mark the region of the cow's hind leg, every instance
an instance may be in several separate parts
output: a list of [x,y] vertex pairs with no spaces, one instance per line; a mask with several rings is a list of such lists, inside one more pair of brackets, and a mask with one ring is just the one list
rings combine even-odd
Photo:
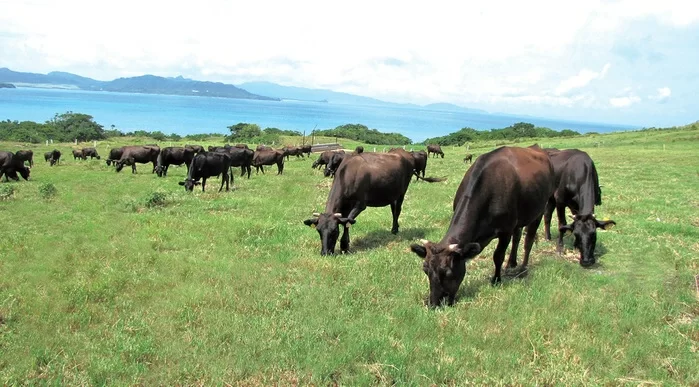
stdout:
[[524,250],[524,254],[522,266],[525,268],[527,267],[531,250],[536,236],[536,233],[541,221],[541,215],[534,221],[526,226],[526,232]]
[[512,235],[508,233],[499,235],[498,239],[498,243],[493,256],[493,260],[495,269],[493,277],[491,279],[492,286],[501,282],[501,269],[507,247],[509,244]]
[[401,197],[391,204],[391,209],[393,217],[393,223],[391,231],[393,234],[397,234],[399,230],[399,226],[398,219],[400,215],[402,208],[402,204],[405,196],[401,196]]
[[[565,204],[561,204],[557,203],[556,208],[558,220],[558,225],[559,229],[567,224],[565,217],[565,211],[566,207]],[[559,232],[557,247],[557,253],[562,255],[563,249],[563,238],[564,234]]]
[[517,256],[518,246],[521,239],[522,231],[522,227],[515,229],[512,235],[512,241],[510,253],[507,263],[506,268],[513,268],[517,267]]
[[547,202],[544,212],[544,216],[545,236],[546,240],[551,240],[550,228],[552,217],[553,212],[556,207],[555,204],[555,198],[551,197]]

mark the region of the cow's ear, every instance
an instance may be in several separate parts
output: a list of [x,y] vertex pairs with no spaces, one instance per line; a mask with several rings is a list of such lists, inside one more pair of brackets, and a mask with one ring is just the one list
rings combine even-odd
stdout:
[[601,220],[603,221],[596,220],[596,227],[600,228],[604,230],[608,230],[612,228],[612,227],[616,225],[615,221],[611,220]]
[[425,246],[417,244],[411,244],[410,248],[411,248],[412,253],[413,252],[420,257],[424,259],[425,258],[427,254],[427,250]]
[[180,185],[183,186],[185,185],[185,182],[183,181],[181,181],[177,183]]
[[307,219],[303,221],[304,224],[313,228],[317,228],[316,227],[318,223],[318,218],[310,218],[312,219]]
[[566,235],[568,235],[572,234],[573,230],[573,228],[572,224],[567,224],[569,225],[564,225],[560,227],[559,228],[559,233]]
[[344,225],[348,227],[351,225],[356,223],[356,221],[355,219],[345,218],[339,218],[338,220],[340,224]]

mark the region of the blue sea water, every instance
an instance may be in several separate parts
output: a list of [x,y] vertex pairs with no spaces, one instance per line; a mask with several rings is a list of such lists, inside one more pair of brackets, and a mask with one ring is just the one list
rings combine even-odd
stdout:
[[262,128],[273,127],[309,133],[314,129],[327,129],[346,124],[361,124],[383,132],[397,132],[417,141],[454,132],[464,127],[486,130],[506,127],[517,122],[528,122],[558,130],[569,129],[583,133],[592,131],[603,132],[632,129],[628,126],[553,120],[549,119],[469,112],[432,110],[424,108],[396,105],[385,106],[353,105],[298,101],[265,101],[207,97],[83,91],[71,90],[26,88],[0,89],[0,120],[10,120],[44,122],[52,118],[55,114],[70,111],[88,114],[107,129],[113,125],[121,131],[145,130],[184,135],[198,133],[227,133],[227,127],[240,122],[256,123]]

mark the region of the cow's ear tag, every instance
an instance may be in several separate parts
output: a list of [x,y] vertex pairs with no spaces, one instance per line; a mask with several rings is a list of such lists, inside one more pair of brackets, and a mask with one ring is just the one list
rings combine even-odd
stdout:
[[316,224],[314,223],[312,223],[311,226],[313,229],[316,229]]

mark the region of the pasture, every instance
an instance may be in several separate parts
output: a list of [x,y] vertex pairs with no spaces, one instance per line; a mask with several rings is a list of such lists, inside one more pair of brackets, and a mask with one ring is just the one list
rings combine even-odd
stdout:
[[[543,223],[525,277],[505,277],[502,286],[491,287],[493,242],[470,263],[455,306],[430,310],[423,305],[429,289],[420,259],[408,249],[418,238],[440,241],[450,222],[454,194],[469,164],[462,163],[466,148],[444,147],[446,158],[429,158],[426,176],[449,177],[444,183],[411,183],[402,209],[400,234],[392,236],[390,208],[367,208],[351,228],[353,254],[321,257],[319,235],[301,222],[323,208],[332,182],[306,160],[290,159],[279,177],[275,168],[246,180],[235,173],[234,191],[217,193],[218,180],[212,179],[206,194],[198,187],[190,194],[177,184],[185,178],[186,167],[172,167],[164,179],[150,173],[151,166],[138,164],[138,175],[105,166],[104,142],[97,145],[103,160],[73,161],[69,144],[36,147],[30,181],[2,183],[15,191],[0,202],[0,383],[189,385],[234,384],[450,385],[483,384],[699,385],[699,301],[694,276],[699,274],[699,129],[687,129],[534,140],[516,144],[581,149],[591,154],[599,173],[604,197],[595,214],[616,220],[616,228],[598,233],[598,263],[588,269],[580,267],[569,236],[565,256],[555,254],[555,243],[543,240]],[[64,152],[60,166],[52,167],[43,162],[43,153],[55,147]],[[477,156],[494,148],[494,144],[470,144],[470,152]],[[16,151],[19,145],[0,143],[0,149]],[[57,189],[48,194],[47,182]]]

